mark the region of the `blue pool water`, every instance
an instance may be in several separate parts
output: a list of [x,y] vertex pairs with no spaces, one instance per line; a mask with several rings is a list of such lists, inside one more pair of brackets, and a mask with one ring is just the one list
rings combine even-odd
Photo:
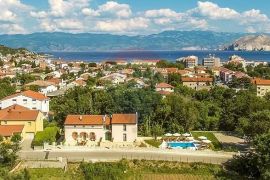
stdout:
[[168,142],[168,146],[172,148],[185,148],[194,147],[195,148],[196,147],[194,143],[192,142]]

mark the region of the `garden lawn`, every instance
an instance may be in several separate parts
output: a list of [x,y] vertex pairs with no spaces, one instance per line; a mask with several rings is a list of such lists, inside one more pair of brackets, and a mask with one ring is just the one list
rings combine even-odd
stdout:
[[193,131],[192,133],[191,131],[192,136],[196,139],[198,139],[199,136],[203,136],[207,137],[208,140],[212,141],[212,149],[218,151],[218,150],[222,150],[222,145],[215,136],[212,132],[197,131]]
[[160,146],[162,142],[160,140],[150,139],[149,140],[145,140],[146,143],[154,147],[159,148],[159,146]]

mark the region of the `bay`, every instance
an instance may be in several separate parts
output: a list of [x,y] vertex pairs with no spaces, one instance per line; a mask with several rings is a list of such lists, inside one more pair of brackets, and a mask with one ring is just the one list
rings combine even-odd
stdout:
[[162,59],[170,61],[174,61],[178,58],[193,55],[198,56],[200,64],[204,57],[206,57],[210,54],[215,56],[221,58],[222,61],[227,61],[229,57],[233,55],[237,55],[242,57],[247,60],[251,61],[265,61],[270,62],[270,52],[260,51],[209,51],[204,50],[202,51],[118,51],[86,52],[43,52],[51,55],[56,59],[62,59],[68,61],[73,61],[78,60],[90,62],[99,62],[109,60],[124,60],[131,61],[135,59],[140,59],[144,60],[149,59]]

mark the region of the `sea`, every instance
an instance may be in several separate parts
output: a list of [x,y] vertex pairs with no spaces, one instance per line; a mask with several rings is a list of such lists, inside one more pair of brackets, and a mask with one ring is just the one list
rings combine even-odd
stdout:
[[75,52],[42,52],[48,54],[54,59],[60,59],[68,61],[78,61],[95,62],[121,60],[131,61],[135,59],[148,60],[152,59],[161,60],[175,61],[179,58],[193,55],[199,57],[199,63],[201,63],[203,58],[209,55],[215,56],[220,58],[224,62],[228,61],[229,57],[233,55],[237,55],[240,56],[246,60],[251,61],[265,61],[270,62],[270,52],[262,51],[209,51],[204,50],[202,51],[111,51]]

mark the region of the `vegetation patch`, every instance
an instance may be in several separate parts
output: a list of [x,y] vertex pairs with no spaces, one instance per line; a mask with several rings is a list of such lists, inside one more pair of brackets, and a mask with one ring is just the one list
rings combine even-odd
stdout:
[[214,150],[222,150],[222,145],[215,136],[212,132],[207,132],[199,131],[201,132],[195,131],[194,132],[193,130],[192,135],[195,139],[198,139],[198,137],[203,136],[208,137],[206,138],[212,142],[211,144],[214,145],[210,147]]
[[32,146],[42,146],[44,142],[50,143],[55,142],[56,142],[57,138],[59,134],[59,128],[55,126],[53,127],[47,127],[41,132],[37,132],[34,139],[32,143]]
[[146,143],[154,147],[159,148],[159,146],[160,146],[162,142],[160,140],[150,139],[148,140],[144,140]]

